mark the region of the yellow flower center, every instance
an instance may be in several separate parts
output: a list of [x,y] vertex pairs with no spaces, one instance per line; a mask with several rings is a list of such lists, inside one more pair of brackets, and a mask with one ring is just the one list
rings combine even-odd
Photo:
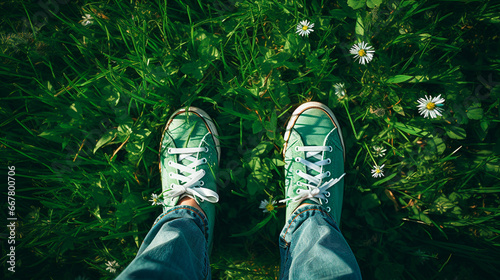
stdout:
[[376,168],[375,174],[376,172],[377,174],[382,172],[381,171],[379,168]]
[[358,54],[361,58],[362,57],[366,55],[366,51],[364,49],[360,49],[358,52]]
[[436,104],[432,102],[429,102],[426,106],[427,109],[430,110],[434,110],[436,106]]
[[305,25],[301,28],[305,31],[309,30],[308,29],[308,26],[306,25]]
[[275,207],[270,203],[266,205],[266,210],[270,212],[274,210]]

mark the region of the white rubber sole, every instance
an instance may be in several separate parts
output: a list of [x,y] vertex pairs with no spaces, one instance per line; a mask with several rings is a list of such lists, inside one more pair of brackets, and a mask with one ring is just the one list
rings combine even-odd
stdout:
[[283,150],[283,155],[284,157],[287,146],[289,138],[290,138],[291,130],[298,118],[305,110],[313,108],[317,108],[322,110],[329,116],[336,127],[339,133],[343,150],[343,156],[345,162],[345,147],[344,143],[341,129],[339,123],[334,114],[327,106],[319,102],[307,102],[301,105],[295,109],[290,118],[286,127],[286,132],[285,130],[284,138],[285,142]]

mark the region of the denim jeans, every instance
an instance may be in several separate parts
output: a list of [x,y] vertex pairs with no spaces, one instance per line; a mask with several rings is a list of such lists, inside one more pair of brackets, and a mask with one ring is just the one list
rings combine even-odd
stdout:
[[[140,248],[135,258],[117,279],[211,279],[210,269],[208,256],[207,229],[208,222],[201,212],[191,206],[176,206],[159,216]],[[360,271],[354,255],[333,219],[321,206],[313,205],[303,205],[296,210],[288,220],[279,237],[281,260],[281,266],[280,279],[361,279]]]

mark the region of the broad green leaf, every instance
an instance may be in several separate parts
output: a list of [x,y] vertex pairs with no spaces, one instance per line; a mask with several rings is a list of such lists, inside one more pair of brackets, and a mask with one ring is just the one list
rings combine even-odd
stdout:
[[350,7],[354,9],[358,9],[363,8],[366,4],[366,0],[348,0],[347,3]]
[[132,134],[132,130],[130,125],[125,123],[118,126],[117,130],[118,136],[118,140],[120,141],[124,141],[128,136]]
[[273,67],[273,68],[277,68],[283,66],[287,59],[288,60],[291,56],[292,55],[288,52],[283,51],[273,56],[274,61],[275,59],[275,64]]
[[254,196],[257,192],[263,189],[264,189],[261,182],[252,176],[248,176],[246,182],[246,188],[247,186],[248,193],[250,196]]
[[334,10],[330,10],[329,12],[332,17],[336,19],[341,20],[348,16],[348,14],[345,10],[341,9],[332,9]]
[[94,154],[100,147],[101,147],[108,143],[115,137],[116,133],[117,132],[113,129],[104,134],[99,140],[96,145],[93,151]]
[[391,77],[386,80],[387,83],[401,83],[409,80],[413,78],[413,76],[405,75],[397,75],[392,77]]
[[281,167],[281,166],[285,166],[286,163],[282,160],[278,159],[274,158],[276,159],[272,159],[272,163],[276,166]]
[[449,137],[453,139],[459,139],[457,140],[465,139],[466,137],[466,133],[465,129],[462,128],[457,126],[448,126],[450,127],[446,127],[446,132]]
[[369,8],[373,8],[380,5],[383,1],[384,0],[367,0],[366,3]]
[[497,158],[496,160],[488,161],[485,165],[485,170],[494,174],[498,174],[500,171],[500,162]]
[[266,153],[266,152],[268,148],[273,145],[268,142],[264,141],[260,143],[256,146],[256,147],[252,149],[252,155],[254,156],[258,156],[263,154]]
[[200,51],[200,55],[202,55],[202,58],[211,61],[217,59],[219,56],[219,52],[217,48],[213,46],[207,46]]
[[291,70],[299,70],[301,66],[301,64],[297,62],[294,62],[286,61],[283,63],[283,67],[284,65],[285,67],[290,69]]
[[287,39],[284,46],[284,51],[291,52],[295,51],[298,47],[299,43],[299,39],[297,35],[296,37],[295,34],[289,34],[287,37]]
[[414,79],[409,80],[408,82],[411,83],[415,83],[426,82],[430,80],[429,76],[423,76],[417,75],[419,76],[414,76]]
[[356,22],[355,28],[355,32],[359,37],[363,37],[364,35],[364,24],[361,15],[358,15]]
[[424,137],[428,135],[429,133],[419,128],[408,125],[399,122],[395,122],[397,123],[394,123],[394,127],[406,133],[408,133],[415,136]]
[[192,62],[186,63],[181,67],[181,71],[185,74],[190,75],[196,78],[197,79],[202,79],[203,77],[203,69],[202,65],[200,61],[195,61],[197,62]]
[[261,130],[262,132],[263,127],[261,122],[259,121],[254,121],[252,124],[252,130],[253,134],[256,134],[260,132]]
[[488,120],[482,120],[480,124],[481,128],[483,131],[487,131],[490,123]]
[[433,208],[433,210],[437,211],[442,214],[446,212],[447,212],[448,209],[452,209],[455,205],[455,204],[449,201],[450,200],[443,195],[441,196],[435,200]]
[[478,103],[475,103],[467,109],[467,116],[470,120],[471,119],[479,120],[483,118],[483,110],[480,106],[482,105]]
[[373,186],[377,186],[382,184],[390,180],[396,176],[397,174],[398,173],[394,173],[390,175],[386,177],[385,177],[382,179],[376,181],[373,185]]
[[393,110],[397,113],[403,116],[405,116],[405,114],[402,106],[398,104],[393,106]]
[[432,152],[436,153],[436,155],[440,155],[445,151],[446,147],[445,143],[444,142],[441,138],[437,137],[433,137],[433,138],[428,139],[426,149],[428,149]]
[[206,38],[208,39],[204,39],[200,38],[201,43],[198,48],[198,54],[201,59],[207,61],[212,61],[219,58],[220,54],[219,50],[213,45],[216,45],[218,40],[214,38],[210,37]]
[[420,212],[420,213],[409,216],[412,219],[419,220],[429,225],[433,224],[432,220],[425,214]]

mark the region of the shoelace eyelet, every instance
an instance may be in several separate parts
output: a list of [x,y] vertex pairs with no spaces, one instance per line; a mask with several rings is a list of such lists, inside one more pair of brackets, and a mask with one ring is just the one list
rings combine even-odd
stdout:
[[173,162],[172,161],[168,161],[168,166],[172,166]]
[[328,203],[328,199],[326,197],[325,199],[324,197],[325,203]]
[[205,147],[205,151],[206,153],[209,152],[209,148],[207,147]]
[[330,171],[327,171],[326,173],[326,177],[330,177],[331,175]]
[[171,177],[173,177],[173,173],[169,173],[169,177],[173,178]]
[[295,151],[299,152],[297,151],[299,151],[298,148],[300,147],[296,146],[295,149]]
[[207,159],[206,158],[202,158],[202,163],[207,163]]
[[296,170],[296,174],[299,174],[300,172],[300,170]]
[[171,154],[171,150],[173,149],[169,148],[167,150],[168,155],[169,154]]
[[331,164],[331,159],[328,158],[327,160],[327,164]]
[[200,181],[200,186],[204,186],[204,181]]
[[333,150],[332,146],[328,146],[329,150],[329,152],[332,152]]
[[298,158],[297,156],[295,159],[296,162],[299,162],[300,160],[299,156]]
[[330,197],[330,192],[326,192],[324,193],[325,197],[328,197],[326,198]]
[[326,211],[329,212],[331,211],[331,208],[330,207],[326,207]]

